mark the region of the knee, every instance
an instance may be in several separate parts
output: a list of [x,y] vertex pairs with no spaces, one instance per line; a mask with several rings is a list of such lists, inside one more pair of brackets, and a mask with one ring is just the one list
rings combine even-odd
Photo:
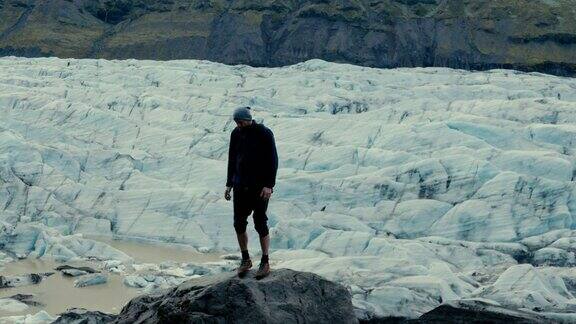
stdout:
[[258,233],[260,237],[264,237],[268,235],[269,231],[266,221],[267,220],[263,220],[265,221],[255,222],[255,228]]
[[246,232],[247,222],[248,221],[236,220],[234,222],[234,227],[237,234],[242,234]]

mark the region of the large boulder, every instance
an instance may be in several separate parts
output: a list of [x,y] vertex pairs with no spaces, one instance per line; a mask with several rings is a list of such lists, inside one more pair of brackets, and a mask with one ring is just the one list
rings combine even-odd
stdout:
[[224,273],[192,279],[176,287],[153,294],[136,297],[123,308],[115,323],[282,323],[357,323],[358,321],[354,315],[350,294],[346,287],[327,280],[313,273],[296,271],[288,269],[272,270],[268,277],[256,281],[253,270],[245,278],[239,278],[233,273]]

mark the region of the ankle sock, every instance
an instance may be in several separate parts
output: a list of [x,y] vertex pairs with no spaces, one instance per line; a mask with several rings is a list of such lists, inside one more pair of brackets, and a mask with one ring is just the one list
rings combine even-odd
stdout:
[[268,263],[269,259],[268,260],[268,255],[262,255],[261,259],[261,263]]
[[244,250],[246,251],[241,251],[242,255],[242,259],[247,260],[245,259],[250,259],[249,253],[248,250]]

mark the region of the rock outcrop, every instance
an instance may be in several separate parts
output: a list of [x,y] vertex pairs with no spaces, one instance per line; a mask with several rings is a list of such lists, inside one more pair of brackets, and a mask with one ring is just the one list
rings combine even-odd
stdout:
[[288,269],[276,269],[269,276],[259,280],[254,279],[255,271],[250,271],[246,277],[240,278],[233,272],[195,278],[175,287],[155,293],[137,297],[130,301],[116,317],[98,312],[76,311],[64,313],[55,323],[81,323],[83,319],[90,323],[94,322],[107,323],[286,323],[358,323],[354,314],[350,293],[344,286],[327,280],[313,273],[296,271]]
[[299,272],[287,269],[279,269],[274,271],[267,277],[257,281],[254,277],[255,271],[251,271],[245,278],[239,278],[233,273],[226,273],[193,279],[165,292],[135,298],[124,307],[116,320],[116,323],[284,323],[357,323],[353,310],[350,293],[344,286],[327,280],[315,274],[307,272]]
[[71,1],[61,0],[1,0],[0,5],[0,55],[124,59],[129,58],[162,60],[194,58],[233,64],[248,64],[254,66],[280,66],[318,58],[325,60],[377,67],[443,66],[470,69],[510,68],[564,75],[576,75],[576,17],[571,0],[546,1],[542,0],[490,0],[472,1],[450,0],[346,0],[329,1],[319,0],[291,1],[258,0],[252,1],[194,0],[122,0],[118,1],[90,0]]

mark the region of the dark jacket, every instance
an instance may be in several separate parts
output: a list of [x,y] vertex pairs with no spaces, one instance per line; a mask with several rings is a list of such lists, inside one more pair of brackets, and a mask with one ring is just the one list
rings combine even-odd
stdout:
[[273,188],[275,184],[275,180],[278,166],[278,157],[273,133],[270,129],[253,121],[252,125],[242,128],[237,127],[231,132],[228,158],[227,187],[236,186],[265,187]]

